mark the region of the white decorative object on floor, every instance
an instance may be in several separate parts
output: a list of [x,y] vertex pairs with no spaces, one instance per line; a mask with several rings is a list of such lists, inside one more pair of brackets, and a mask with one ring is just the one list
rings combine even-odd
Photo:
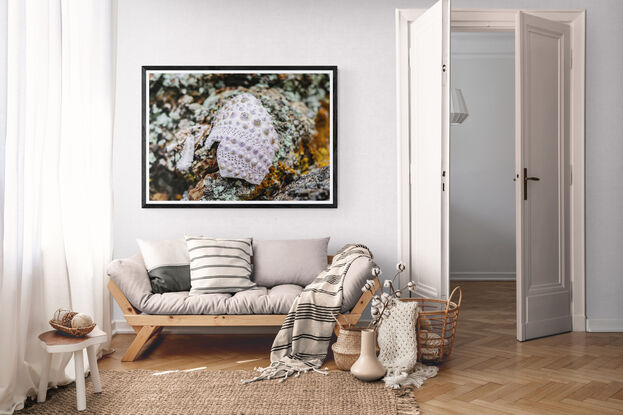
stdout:
[[360,356],[350,368],[350,372],[358,379],[365,381],[374,381],[379,379],[386,374],[386,370],[377,357],[376,352],[376,331],[373,329],[364,329],[361,334],[361,347]]
[[96,350],[97,345],[107,342],[107,334],[96,327],[94,330],[84,337],[80,338],[71,337],[60,334],[56,331],[48,331],[38,336],[42,346],[47,352],[46,359],[40,379],[37,398],[37,402],[45,402],[47,391],[49,370],[53,353],[64,353],[73,352],[75,368],[76,381],[77,409],[81,411],[86,409],[86,401],[84,371],[83,351],[86,347],[90,369],[94,392],[98,393],[102,391],[97,363]]
[[417,346],[416,323],[418,312],[418,302],[405,302],[395,299],[391,299],[394,303],[391,308],[391,314],[384,319],[378,330],[378,342],[380,350],[379,359],[387,370],[387,374],[383,380],[388,387],[397,388],[404,385],[414,385],[419,388],[426,379],[436,376],[438,368],[434,366],[426,366],[417,362]]

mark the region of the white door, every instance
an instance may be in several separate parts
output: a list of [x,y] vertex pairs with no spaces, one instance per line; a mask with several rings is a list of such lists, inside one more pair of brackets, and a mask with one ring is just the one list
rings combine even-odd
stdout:
[[410,68],[409,74],[410,94],[410,208],[411,212],[410,247],[410,279],[414,281],[419,295],[428,297],[447,298],[449,285],[448,254],[448,194],[449,120],[450,30],[450,0],[441,0],[409,24]]
[[568,331],[572,329],[569,254],[569,212],[570,161],[569,120],[570,31],[568,25],[518,12],[516,26],[516,129],[517,269],[517,338],[521,341]]

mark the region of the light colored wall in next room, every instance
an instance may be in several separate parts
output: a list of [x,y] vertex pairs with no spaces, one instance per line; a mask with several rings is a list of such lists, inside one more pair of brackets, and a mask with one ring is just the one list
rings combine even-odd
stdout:
[[515,201],[513,177],[514,173],[514,84],[514,33],[466,33],[452,32],[451,86],[462,90],[468,108],[469,116],[461,125],[451,126],[450,135],[450,277],[457,280],[502,279],[515,280]]

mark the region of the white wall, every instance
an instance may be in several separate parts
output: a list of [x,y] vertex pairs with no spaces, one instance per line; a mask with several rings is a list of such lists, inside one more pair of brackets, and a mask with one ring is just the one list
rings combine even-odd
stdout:
[[[396,249],[394,8],[428,8],[435,0],[342,0],[338,1],[246,0],[119,0],[117,97],[114,158],[115,234],[115,257],[123,257],[135,252],[135,237],[164,238],[191,231],[217,235],[252,235],[259,238],[332,235],[331,250],[350,240],[368,243],[387,273],[396,260]],[[140,208],[140,65],[215,65],[334,64],[339,66],[339,208],[334,210],[208,210],[146,210]],[[623,1],[613,0],[453,0],[453,7],[460,8],[587,9],[586,149],[587,311],[589,318],[605,327],[623,327],[623,303],[619,298],[623,288],[623,180],[623,141],[621,137],[619,116],[623,111],[623,53],[623,24]]]
[[[359,242],[369,246],[381,267],[389,273],[396,263],[396,180],[394,40],[394,8],[410,6],[411,1],[371,2],[223,1],[151,1],[123,1],[119,3],[116,131],[114,153],[115,231],[114,257],[125,257],[137,252],[135,238],[168,238],[190,233],[225,236],[283,239],[331,236],[329,251],[334,252],[347,242]],[[140,190],[141,156],[141,65],[338,65],[338,209],[141,209]]]
[[460,280],[480,280],[515,279],[515,201],[513,176],[514,172],[514,117],[514,33],[458,33],[452,34],[451,82],[453,88],[460,88],[466,100],[469,115],[463,124],[450,128],[450,278]]

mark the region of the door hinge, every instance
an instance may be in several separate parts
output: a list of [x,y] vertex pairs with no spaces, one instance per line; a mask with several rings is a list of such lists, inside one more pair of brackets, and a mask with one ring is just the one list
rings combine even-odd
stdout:
[[442,64],[442,72],[443,72],[445,73],[447,69],[447,65],[446,64]]
[[446,171],[444,171],[446,170],[442,171],[442,192],[445,191],[445,183]]

